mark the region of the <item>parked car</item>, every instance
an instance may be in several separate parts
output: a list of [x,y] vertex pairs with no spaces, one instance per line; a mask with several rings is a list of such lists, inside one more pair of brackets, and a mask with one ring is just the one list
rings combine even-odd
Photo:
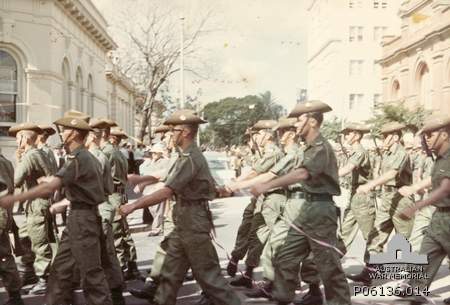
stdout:
[[205,152],[204,154],[209,166],[209,168],[214,179],[216,180],[217,184],[222,186],[230,183],[233,178],[235,178],[235,173],[233,169],[232,170],[229,163],[229,159],[224,153],[214,152]]

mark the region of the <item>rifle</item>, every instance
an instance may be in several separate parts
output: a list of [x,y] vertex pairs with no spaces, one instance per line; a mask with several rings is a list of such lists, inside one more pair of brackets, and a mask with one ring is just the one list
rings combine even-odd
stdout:
[[248,131],[250,138],[255,148],[258,153],[259,157],[262,158],[262,154],[257,143],[256,142],[253,137],[253,133],[250,127],[248,130]]
[[422,134],[421,137],[421,144],[422,148],[425,152],[428,157],[432,157],[431,158],[434,163],[435,160],[432,152],[428,146],[425,137],[426,136]]
[[337,140],[340,146],[342,151],[344,154],[347,160],[349,157],[349,156],[343,144],[342,145],[341,137],[342,136],[338,135]]

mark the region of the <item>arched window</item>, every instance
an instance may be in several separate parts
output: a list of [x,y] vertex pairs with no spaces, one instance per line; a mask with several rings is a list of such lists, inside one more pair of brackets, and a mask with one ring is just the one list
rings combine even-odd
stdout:
[[398,80],[394,80],[393,84],[392,85],[391,96],[391,100],[398,100],[400,97],[400,84]]
[[88,76],[87,91],[87,111],[92,117],[94,114],[94,100],[93,83],[92,76],[90,75]]
[[76,74],[76,80],[75,85],[76,89],[76,109],[82,112],[84,111],[83,102],[83,82],[81,70],[78,66],[78,68]]
[[416,74],[416,88],[418,88],[418,100],[426,109],[430,109],[432,107],[431,102],[431,94],[432,90],[431,81],[431,77],[429,69],[427,64],[425,63],[421,63],[418,67]]
[[7,51],[0,50],[0,129],[0,135],[7,135],[8,128],[13,124],[10,123],[15,123],[17,119],[18,80],[18,68],[16,60]]
[[71,102],[70,89],[70,68],[68,60],[65,58],[63,61],[62,67],[63,83],[62,90],[63,88],[62,112],[63,113],[67,110],[72,108]]

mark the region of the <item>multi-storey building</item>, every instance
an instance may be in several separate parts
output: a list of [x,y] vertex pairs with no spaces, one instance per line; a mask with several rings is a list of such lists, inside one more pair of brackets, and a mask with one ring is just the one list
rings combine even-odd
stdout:
[[400,0],[311,0],[307,6],[308,18],[308,58],[307,62],[308,94],[308,99],[319,99],[330,104],[334,110],[333,115],[346,120],[363,120],[370,117],[374,106],[382,100],[381,67],[377,62],[381,57],[381,44],[384,36],[398,33],[400,21],[397,15]]
[[401,19],[401,34],[391,38],[384,43],[381,64],[382,68],[383,98],[387,102],[405,101],[410,108],[420,104],[427,109],[434,110],[450,114],[450,0],[409,0],[402,3],[399,14]]

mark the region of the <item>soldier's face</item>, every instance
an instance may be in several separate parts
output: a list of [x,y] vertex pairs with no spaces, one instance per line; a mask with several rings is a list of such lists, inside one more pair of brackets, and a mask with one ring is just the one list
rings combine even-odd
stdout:
[[172,128],[173,135],[173,141],[175,146],[181,146],[183,142],[183,134],[185,129],[184,128],[182,125],[177,125]]
[[303,137],[308,134],[309,128],[309,124],[308,126],[309,118],[307,115],[308,114],[304,114],[300,116],[298,121],[295,125],[295,126],[297,129],[297,134]]
[[387,150],[388,149],[393,145],[395,141],[394,140],[394,135],[392,134],[385,134],[383,135],[384,139],[383,144],[383,148]]
[[437,131],[429,132],[425,134],[425,138],[428,146],[430,150],[437,151],[439,150],[443,143],[442,131],[438,130]]

